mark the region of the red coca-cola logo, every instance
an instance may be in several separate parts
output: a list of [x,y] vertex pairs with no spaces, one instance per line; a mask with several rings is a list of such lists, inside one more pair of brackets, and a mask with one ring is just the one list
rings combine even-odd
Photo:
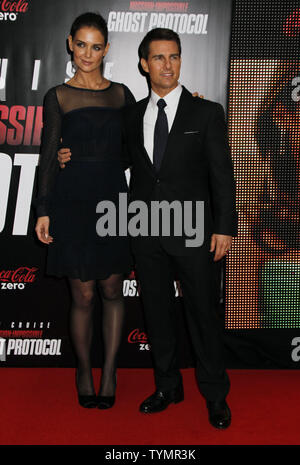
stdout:
[[15,12],[25,13],[28,9],[28,1],[22,0],[13,1],[11,0],[0,0],[0,6],[2,11],[12,13],[12,12],[17,13]]
[[300,9],[296,9],[298,10],[293,11],[288,17],[285,22],[283,28],[285,34],[290,37],[297,37],[298,34],[299,36],[300,30]]
[[39,269],[36,267],[27,267],[23,266],[18,268],[14,270],[4,270],[0,271],[0,281],[2,282],[23,283],[31,283],[35,281],[36,277],[36,273]]
[[128,342],[131,343],[146,343],[148,342],[148,338],[146,333],[142,332],[138,329],[135,329],[129,334],[128,338]]

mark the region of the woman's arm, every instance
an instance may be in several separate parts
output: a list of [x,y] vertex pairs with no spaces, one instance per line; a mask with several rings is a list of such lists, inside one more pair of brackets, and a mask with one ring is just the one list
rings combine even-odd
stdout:
[[52,88],[47,93],[44,100],[43,117],[43,130],[38,172],[38,196],[36,202],[37,217],[49,215],[49,204],[51,197],[52,190],[56,176],[59,170],[59,165],[57,161],[57,151],[59,147],[61,132],[61,125],[62,117],[56,94],[56,89]]
[[123,143],[122,158],[122,165],[124,170],[128,169],[131,165],[132,163],[130,151],[129,146],[127,141],[126,124],[126,120],[128,111],[128,107],[135,104],[136,102],[135,98],[129,89],[126,85],[122,84],[123,85],[125,100],[125,105],[123,109],[123,117],[124,123],[123,121],[122,139]]
[[56,94],[56,89],[52,88],[47,93],[44,100],[43,117],[43,131],[38,173],[38,195],[35,202],[36,210],[38,218],[35,230],[40,241],[47,244],[54,240],[49,234],[49,227],[50,223],[49,212],[49,206],[53,187],[59,167],[56,156],[59,145],[61,134],[61,113]]

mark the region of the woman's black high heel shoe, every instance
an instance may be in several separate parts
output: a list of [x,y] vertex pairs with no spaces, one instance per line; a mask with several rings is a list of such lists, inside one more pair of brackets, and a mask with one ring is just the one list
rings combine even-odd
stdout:
[[78,401],[81,406],[85,408],[96,408],[98,405],[97,395],[79,395],[78,393]]
[[[95,394],[91,395],[82,395],[78,393],[78,401],[81,406],[85,408],[96,408],[98,405],[98,400],[96,395]],[[76,370],[76,387],[78,384],[78,374]],[[78,387],[77,387],[77,389],[78,391]]]
[[[107,409],[112,408],[115,402],[116,395],[110,396],[105,396],[98,394],[97,399],[97,404],[98,409]],[[115,390],[116,388],[117,380],[117,376],[115,373]]]
[[98,409],[107,409],[112,408],[115,402],[115,395],[113,396],[106,396],[98,395],[97,398],[97,405]]

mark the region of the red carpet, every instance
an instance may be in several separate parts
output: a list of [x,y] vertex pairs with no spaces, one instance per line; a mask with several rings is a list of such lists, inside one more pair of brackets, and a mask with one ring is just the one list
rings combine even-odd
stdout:
[[[150,416],[139,414],[138,407],[141,401],[154,390],[152,370],[142,369],[120,369],[118,375],[118,389],[115,407],[107,411],[82,409],[77,403],[74,382],[74,369],[35,368],[37,369],[2,368],[0,372],[1,390],[1,410],[0,444],[5,445],[136,445],[232,445],[300,445],[299,427],[300,409],[299,393],[300,379],[300,371],[284,370],[230,370],[231,388],[228,400],[232,413],[232,425],[228,430],[218,431],[209,425],[205,402],[197,390],[193,369],[182,370],[185,390],[185,401],[177,405],[172,404],[166,411]],[[95,381],[99,384],[99,370],[95,370]]]

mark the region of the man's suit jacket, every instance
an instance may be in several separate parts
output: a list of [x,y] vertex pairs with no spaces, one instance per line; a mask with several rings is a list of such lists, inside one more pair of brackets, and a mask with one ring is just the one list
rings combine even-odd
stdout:
[[[127,149],[124,159],[124,167],[131,166],[130,195],[130,200],[142,200],[148,204],[151,200],[184,201],[204,201],[204,219],[205,241],[209,241],[213,233],[229,235],[237,235],[237,216],[235,204],[235,184],[229,146],[227,140],[224,111],[221,105],[207,100],[195,97],[183,87],[174,121],[169,135],[166,149],[159,172],[157,173],[144,147],[143,136],[143,118],[150,97],[148,97],[127,108],[125,118]],[[197,248],[185,246],[185,236],[181,237],[160,237],[160,240],[167,251],[176,255],[189,255],[197,253]],[[143,237],[133,238],[133,250],[137,252],[146,247],[151,247],[151,238]]]

